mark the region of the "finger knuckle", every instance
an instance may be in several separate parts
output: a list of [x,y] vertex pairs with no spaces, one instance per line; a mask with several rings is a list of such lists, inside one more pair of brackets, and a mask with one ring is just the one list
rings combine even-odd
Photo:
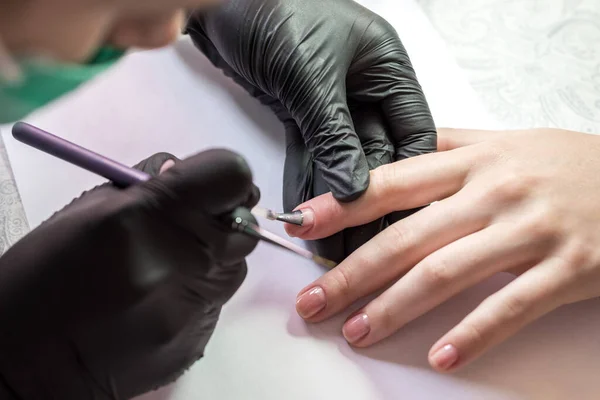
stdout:
[[461,325],[461,329],[464,333],[464,336],[467,337],[471,347],[475,349],[482,348],[486,345],[489,340],[487,336],[486,331],[483,327],[476,323],[470,322],[466,322]]
[[375,192],[375,194],[378,199],[393,198],[395,193],[400,192],[407,187],[406,179],[396,164],[385,164],[371,171],[371,186]]
[[504,300],[501,305],[505,308],[506,319],[514,320],[521,318],[525,315],[529,307],[529,303],[526,299],[521,296],[517,295],[513,295]]
[[386,230],[386,242],[391,248],[386,250],[392,251],[396,250],[400,245],[403,248],[410,248],[413,242],[414,244],[413,234],[410,229],[408,224],[404,223],[404,221],[400,221],[389,226]]
[[501,175],[495,177],[493,181],[485,195],[484,201],[491,204],[504,203],[512,203],[523,199],[527,196],[531,189],[532,181],[517,171],[512,169],[508,169],[503,171]]
[[[563,248],[559,256],[557,256],[558,266],[564,270],[568,270],[578,276],[585,275],[590,271],[590,267],[598,265],[598,251],[596,241],[592,238],[581,237],[577,238],[572,238]],[[591,269],[596,270],[596,269],[592,267]]]
[[397,329],[400,322],[399,316],[395,307],[390,303],[386,301],[382,301],[378,308],[377,317],[377,321],[378,329],[382,332],[392,332]]
[[558,228],[560,224],[560,217],[549,204],[545,203],[546,204],[537,204],[535,210],[532,211],[529,216],[523,219],[521,223],[521,232],[524,237],[530,237],[535,238],[537,243],[552,242],[557,238]]
[[346,297],[350,296],[354,286],[354,282],[353,275],[349,268],[344,266],[340,266],[332,271],[331,279],[336,289],[337,294],[342,297]]
[[491,140],[475,145],[475,146],[479,147],[478,152],[482,156],[481,160],[499,160],[504,158],[506,153],[510,146],[509,146],[508,142],[501,140]]
[[429,287],[443,287],[452,283],[453,277],[453,272],[448,262],[440,259],[436,260],[426,260],[421,263],[421,273],[426,283]]

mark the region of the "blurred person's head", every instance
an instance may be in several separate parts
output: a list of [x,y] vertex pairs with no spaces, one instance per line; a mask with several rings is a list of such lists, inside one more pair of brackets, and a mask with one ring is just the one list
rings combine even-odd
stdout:
[[127,48],[157,48],[168,44],[175,40],[181,31],[185,10],[206,6],[219,0],[0,0],[0,123],[17,120],[88,81],[114,64]]
[[163,46],[174,40],[180,31],[183,9],[206,6],[216,0],[0,0],[0,39],[8,52],[14,56],[23,56],[40,55],[67,62],[82,62],[88,59],[104,44],[111,44],[121,48],[137,47],[152,48]]

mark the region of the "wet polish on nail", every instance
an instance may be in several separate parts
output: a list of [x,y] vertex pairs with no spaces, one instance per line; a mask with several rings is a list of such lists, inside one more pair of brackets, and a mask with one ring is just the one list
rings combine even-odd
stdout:
[[314,223],[314,212],[312,209],[309,208],[305,209],[297,210],[300,211],[302,215],[302,227],[311,227]]
[[281,213],[279,214],[274,218],[278,221],[287,223],[298,226],[303,226],[304,222],[304,218],[303,214],[301,210],[299,210],[289,213]]
[[294,211],[294,213],[301,213],[302,217],[302,226],[296,225],[287,225],[286,230],[291,237],[300,237],[311,229],[314,223],[314,211],[309,208],[305,208],[307,209],[302,209]]
[[296,304],[296,308],[299,315],[303,318],[308,318],[312,317],[318,313],[325,308],[326,304],[326,299],[325,294],[322,288],[317,286],[311,289],[310,289],[298,297]]

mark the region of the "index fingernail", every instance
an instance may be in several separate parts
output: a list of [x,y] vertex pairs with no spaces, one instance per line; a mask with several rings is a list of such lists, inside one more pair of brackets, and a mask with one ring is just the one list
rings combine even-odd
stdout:
[[288,234],[292,237],[299,237],[306,233],[313,227],[314,223],[315,216],[313,210],[309,208],[299,210],[302,214],[302,224],[301,226],[286,224],[286,230]]

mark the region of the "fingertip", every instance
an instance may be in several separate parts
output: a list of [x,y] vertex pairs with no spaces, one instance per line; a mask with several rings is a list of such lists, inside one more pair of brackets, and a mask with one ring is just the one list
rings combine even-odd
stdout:
[[288,223],[284,224],[284,228],[290,237],[301,237],[311,230],[314,225],[315,217],[314,211],[310,208],[302,208],[294,211],[300,211],[302,214],[302,225],[296,225]]
[[285,224],[285,230],[290,236],[308,240],[312,240],[324,238],[345,228],[344,224],[346,221],[344,217],[346,206],[335,199],[331,193],[327,193],[316,197],[296,207],[294,211],[299,210],[303,212],[304,219],[302,227],[289,224]]
[[314,284],[302,290],[298,295],[296,301],[296,310],[299,316],[305,320],[311,322],[309,321],[327,307],[327,299],[324,291],[321,286]]
[[433,346],[429,353],[428,358],[430,366],[439,372],[450,372],[456,369],[460,358],[458,350],[452,343],[443,343],[441,344],[437,344]]

